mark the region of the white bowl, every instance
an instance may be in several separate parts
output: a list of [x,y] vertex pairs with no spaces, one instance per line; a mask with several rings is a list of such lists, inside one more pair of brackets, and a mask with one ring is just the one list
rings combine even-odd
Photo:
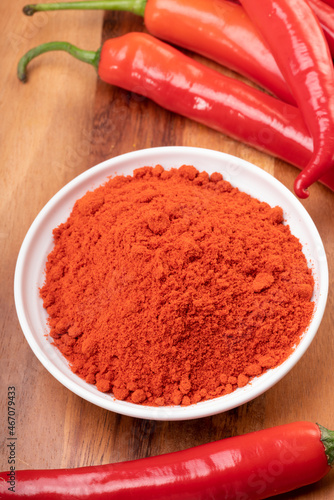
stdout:
[[[17,261],[14,284],[15,301],[18,317],[24,334],[34,353],[47,370],[66,387],[83,398],[103,408],[129,416],[159,420],[179,420],[199,418],[226,411],[248,402],[266,391],[287,374],[303,355],[312,341],[320,324],[326,304],[328,288],[328,266],[324,248],[316,227],[307,212],[298,200],[286,187],[265,171],[243,160],[220,152],[190,147],[160,147],[131,152],[106,161],[92,168],[75,178],[58,192],[44,207],[31,226],[23,242]],[[99,392],[94,385],[88,384],[71,371],[66,360],[47,338],[47,315],[39,295],[38,288],[43,284],[46,259],[53,247],[52,230],[67,219],[76,200],[106,181],[108,177],[114,174],[132,174],[133,170],[142,166],[154,166],[160,163],[164,168],[178,167],[184,164],[192,164],[200,171],[204,170],[210,173],[221,172],[223,177],[241,190],[273,206],[279,205],[283,208],[285,221],[290,225],[291,231],[302,243],[304,253],[312,268],[316,284],[313,299],[315,303],[315,312],[311,323],[295,350],[283,364],[254,379],[247,385],[227,395],[188,406],[156,407],[138,405],[127,402],[116,400],[112,395]]]

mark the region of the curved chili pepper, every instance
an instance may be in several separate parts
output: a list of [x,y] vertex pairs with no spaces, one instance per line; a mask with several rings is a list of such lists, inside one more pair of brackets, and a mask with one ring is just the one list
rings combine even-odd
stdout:
[[268,43],[279,67],[288,83],[309,129],[314,142],[314,152],[308,165],[296,178],[294,188],[297,195],[302,198],[306,198],[309,194],[307,188],[324,174],[328,170],[333,168],[334,134],[334,73],[333,64],[325,38],[320,26],[313,12],[305,0],[261,0],[260,9],[258,0],[241,0],[241,3]]
[[[330,0],[326,3],[323,2],[327,0],[306,0],[312,9],[314,13],[318,19],[323,31],[325,36],[332,56],[334,56],[334,14],[333,10],[334,4],[334,0]],[[230,0],[236,4],[241,5],[239,0]]]
[[241,6],[225,0],[93,0],[86,1],[28,5],[23,10],[28,16],[38,11],[82,9],[126,10],[144,17],[146,27],[151,34],[163,40],[202,55],[241,74],[286,102],[296,103],[271,53],[257,30],[251,22]]
[[[129,33],[120,37],[107,40],[99,51],[84,51],[66,42],[52,42],[41,45],[31,50],[21,58],[18,67],[18,78],[25,82],[27,64],[37,55],[53,50],[63,50],[77,58],[94,66],[102,80],[132,92],[146,96],[168,110],[204,124],[229,136],[282,159],[300,168],[304,168],[312,154],[313,143],[298,109],[232,78],[226,76],[188,57],[175,48],[145,33]],[[331,171],[320,179],[334,190],[334,176]]]
[[327,4],[322,0],[307,0],[310,6],[317,17],[323,30],[325,36],[332,56],[334,55],[334,10],[333,8],[334,4],[334,0],[332,7]]
[[[320,426],[307,422],[295,422],[199,446],[182,451],[127,462],[97,466],[91,466],[74,469],[17,471],[15,475],[15,497],[33,500],[82,500],[86,498],[93,500],[171,500],[210,500],[220,500],[262,500],[316,482],[328,473],[334,460],[334,433]],[[3,500],[12,499],[13,492],[8,490],[8,476],[4,473],[0,473],[0,493]]]

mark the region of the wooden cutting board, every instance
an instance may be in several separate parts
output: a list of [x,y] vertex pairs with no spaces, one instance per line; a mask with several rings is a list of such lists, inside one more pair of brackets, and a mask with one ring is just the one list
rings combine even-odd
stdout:
[[[65,54],[47,54],[30,64],[28,84],[23,85],[16,80],[15,72],[18,58],[31,47],[50,40],[65,39],[90,50],[96,49],[102,40],[120,35],[130,30],[145,31],[143,19],[127,13],[73,12],[38,14],[28,19],[21,14],[22,0],[0,7],[0,26],[3,37],[0,53],[2,68],[0,91],[1,124],[0,135],[2,144],[0,217],[1,269],[2,284],[0,289],[1,353],[1,397],[0,414],[1,430],[0,470],[8,468],[7,387],[16,387],[16,469],[72,467],[133,459],[174,451],[223,438],[297,420],[311,420],[334,429],[334,372],[333,309],[334,293],[331,287],[326,313],[316,338],[305,356],[287,376],[268,392],[247,404],[223,414],[187,422],[159,422],[128,418],[96,407],[68,391],[48,373],[33,354],[22,333],[16,315],[12,290],[16,258],[25,233],[41,208],[63,185],[83,171],[104,160],[126,152],[149,147],[169,145],[198,146],[230,153],[252,162],[276,177],[291,190],[297,169],[193,122],[162,109],[146,98],[110,86],[98,80],[93,70]],[[329,263],[331,285],[333,281],[334,257],[334,194],[318,183],[312,190],[312,195],[303,203],[313,219],[323,239]],[[330,500],[334,494],[334,474],[330,474],[318,484],[275,498],[284,499]]]

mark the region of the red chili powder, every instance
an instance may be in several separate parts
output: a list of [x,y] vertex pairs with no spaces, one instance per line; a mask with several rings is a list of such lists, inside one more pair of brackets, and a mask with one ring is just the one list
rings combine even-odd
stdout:
[[234,188],[217,173],[210,175],[187,165],[167,171],[158,165],[135,170],[133,176],[117,176],[77,201],[68,220],[53,231],[54,248],[48,257],[45,282],[39,292],[49,317],[50,334],[55,345],[67,359],[73,371],[102,392],[110,392],[118,399],[145,405],[188,405],[227,394],[247,384],[251,379],[280,364],[290,355],[311,320],[314,304],[310,301],[313,291],[314,281],[298,240],[283,223],[283,213],[280,207],[273,208]]

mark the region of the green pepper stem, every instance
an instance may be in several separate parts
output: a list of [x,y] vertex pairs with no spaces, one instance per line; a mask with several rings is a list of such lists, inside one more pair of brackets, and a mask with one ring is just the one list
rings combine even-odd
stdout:
[[320,430],[321,434],[321,440],[325,448],[326,458],[327,456],[328,465],[332,467],[334,463],[334,431],[329,430],[322,426],[318,424],[317,424]]
[[40,4],[33,4],[27,5],[23,8],[23,12],[27,15],[30,16],[39,11],[72,10],[120,10],[134,13],[143,17],[147,1],[148,0],[86,0],[86,1]]
[[18,64],[17,71],[17,76],[22,82],[26,82],[27,79],[26,74],[26,69],[29,62],[36,57],[41,54],[52,51],[64,51],[68,53],[74,57],[84,62],[88,63],[92,65],[98,70],[98,66],[100,57],[100,49],[97,51],[91,51],[83,50],[67,42],[51,42],[42,44],[28,51],[20,60]]

